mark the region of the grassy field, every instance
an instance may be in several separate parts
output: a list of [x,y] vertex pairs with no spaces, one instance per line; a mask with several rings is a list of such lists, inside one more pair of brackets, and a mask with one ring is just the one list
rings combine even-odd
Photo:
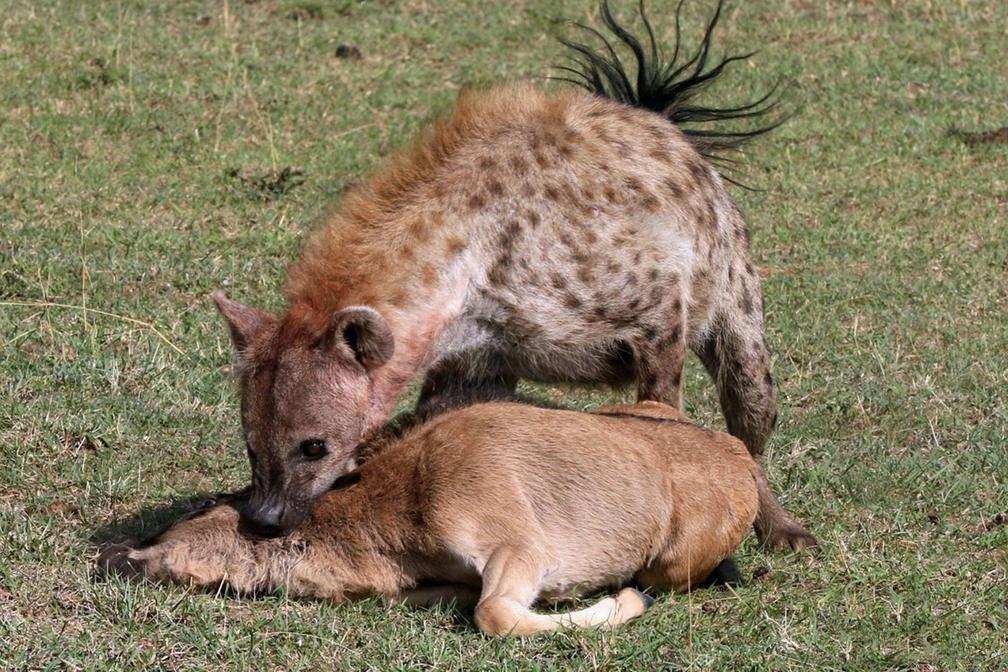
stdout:
[[[817,556],[768,555],[750,538],[738,557],[749,583],[736,591],[662,597],[643,619],[619,631],[563,633],[529,641],[491,641],[476,632],[466,614],[391,608],[375,600],[343,607],[276,596],[251,601],[92,578],[95,545],[119,535],[149,532],[166,519],[165,505],[199,493],[240,487],[247,478],[226,332],[206,296],[220,286],[238,299],[277,309],[284,270],[305,234],[344,188],[402,145],[467,83],[542,76],[564,55],[554,36],[569,33],[569,21],[594,21],[594,0],[314,2],[63,2],[8,0],[0,26],[0,669],[690,669],[994,670],[1008,668],[1008,407],[1008,144],[958,134],[1008,126],[1007,4],[993,0],[732,3],[721,30],[720,45],[761,51],[714,92],[714,99],[733,100],[787,79],[796,118],[750,148],[742,176],[759,191],[737,191],[765,279],[769,335],[783,408],[768,450],[769,471],[784,503],[817,533],[823,548]],[[700,362],[690,360],[687,409],[706,424],[724,426]],[[538,390],[579,408],[626,396],[626,391]],[[668,43],[673,3],[651,0],[651,13]],[[692,37],[713,3],[694,1],[685,10]]]

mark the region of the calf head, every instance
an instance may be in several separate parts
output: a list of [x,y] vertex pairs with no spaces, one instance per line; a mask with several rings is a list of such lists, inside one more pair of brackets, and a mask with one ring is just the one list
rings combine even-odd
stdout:
[[252,474],[252,494],[241,510],[242,530],[257,536],[271,537],[285,535],[307,516],[312,498],[326,491],[335,479],[355,468],[354,451],[364,437],[368,412],[372,404],[373,377],[376,370],[389,360],[395,347],[391,330],[379,313],[370,308],[358,306],[338,310],[321,324],[291,316],[282,319],[231,300],[219,291],[212,295],[230,330],[231,339],[237,351],[241,398],[241,418]]

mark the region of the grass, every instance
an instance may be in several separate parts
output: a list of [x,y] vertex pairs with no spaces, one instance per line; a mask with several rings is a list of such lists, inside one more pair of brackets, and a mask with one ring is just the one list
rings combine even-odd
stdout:
[[[720,44],[761,51],[716,91],[727,101],[786,78],[801,113],[750,150],[745,179],[762,190],[736,194],[751,224],[767,297],[767,315],[783,409],[767,458],[783,502],[818,534],[823,548],[817,557],[770,556],[749,539],[738,557],[750,582],[736,591],[663,597],[641,621],[615,632],[562,633],[525,642],[487,640],[460,614],[387,608],[374,600],[343,607],[276,596],[254,601],[191,593],[175,588],[92,580],[95,543],[121,532],[149,531],[165,518],[164,503],[242,484],[246,476],[226,334],[205,295],[223,285],[238,299],[277,309],[284,268],[326,205],[451,102],[462,83],[543,76],[563,55],[554,38],[572,20],[592,21],[594,0],[524,0],[479,6],[464,2],[67,2],[11,0],[0,28],[0,666],[5,669],[634,669],[1004,669],[1008,664],[1008,527],[998,515],[1008,510],[1008,414],[1003,391],[1008,383],[1008,145],[965,142],[949,130],[990,131],[1008,124],[1008,72],[1004,67],[1005,3],[907,1],[734,3],[724,20]],[[688,410],[707,424],[723,426],[708,382],[694,359],[689,365]],[[538,389],[579,407],[594,405],[626,392]],[[667,43],[672,4],[653,0],[652,15]],[[686,34],[694,35],[710,3],[690,2]]]

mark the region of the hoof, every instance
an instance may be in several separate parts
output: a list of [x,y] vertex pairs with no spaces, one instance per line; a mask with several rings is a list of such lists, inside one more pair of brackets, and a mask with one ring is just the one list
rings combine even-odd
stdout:
[[114,544],[102,550],[98,557],[96,570],[99,576],[106,577],[113,575],[127,577],[144,576],[143,561],[129,556],[136,549],[124,544]]
[[627,619],[639,617],[654,603],[654,598],[634,588],[625,588],[617,595],[616,600],[622,616]]
[[800,552],[806,550],[816,549],[819,545],[816,539],[808,530],[796,523],[790,523],[783,526],[776,527],[760,535],[765,548],[775,551],[785,551]]

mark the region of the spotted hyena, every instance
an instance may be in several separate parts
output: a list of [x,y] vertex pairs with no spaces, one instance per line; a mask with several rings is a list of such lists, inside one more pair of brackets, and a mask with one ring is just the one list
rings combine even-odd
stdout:
[[[749,231],[724,182],[705,156],[737,146],[745,134],[677,126],[682,120],[716,120],[767,111],[760,102],[729,110],[698,107],[691,94],[721,71],[723,63],[705,70],[711,29],[696,55],[685,64],[656,62],[653,52],[620,27],[603,4],[602,15],[607,27],[633,50],[647,76],[632,85],[616,57],[571,44],[581,64],[573,69],[590,91],[519,84],[462,92],[452,114],[423,133],[414,145],[344,196],[341,209],[313,234],[288,274],[286,311],[274,316],[215,294],[238,353],[243,425],[254,478],[254,494],[244,510],[245,525],[262,535],[284,534],[306,514],[308,502],[357,463],[356,447],[385,423],[411,380],[424,376],[418,410],[425,416],[459,404],[510,397],[519,378],[555,383],[636,383],[638,398],[680,406],[687,349],[698,354],[716,383],[729,430],[759,456],[776,420],[776,399],[764,329],[761,284],[751,257]],[[768,487],[761,488],[757,533],[771,545],[801,547],[815,540],[781,508]]]

